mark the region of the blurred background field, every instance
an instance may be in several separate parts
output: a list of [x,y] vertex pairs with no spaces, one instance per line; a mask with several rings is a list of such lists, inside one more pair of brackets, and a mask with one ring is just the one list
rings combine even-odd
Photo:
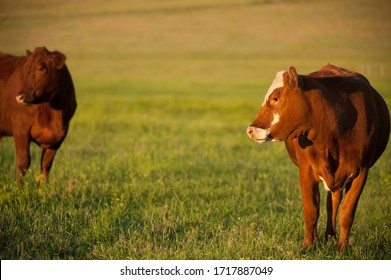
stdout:
[[[0,259],[391,259],[391,207],[390,203],[391,171],[391,146],[373,168],[359,204],[352,232],[352,246],[346,253],[335,253],[336,243],[320,244],[312,251],[300,252],[300,244],[303,237],[302,205],[296,167],[289,160],[283,143],[258,145],[247,138],[245,131],[253,119],[276,72],[292,65],[303,75],[330,63],[363,73],[391,106],[391,4],[385,0],[300,1],[256,0],[171,0],[99,1],[0,0],[0,51],[21,55],[39,45],[64,52],[76,87],[78,107],[67,138],[56,157],[49,182],[38,187],[34,179],[39,170],[40,150],[32,145],[32,165],[25,181],[20,186],[14,182],[15,151],[12,138],[3,138],[0,143]],[[325,194],[322,190],[322,208],[318,229],[322,240],[325,230]]]

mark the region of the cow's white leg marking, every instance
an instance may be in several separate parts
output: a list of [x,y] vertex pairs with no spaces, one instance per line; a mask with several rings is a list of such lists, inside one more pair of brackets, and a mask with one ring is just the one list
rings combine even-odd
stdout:
[[322,176],[318,176],[319,178],[323,183],[323,185],[326,191],[331,191],[327,184],[325,180]]

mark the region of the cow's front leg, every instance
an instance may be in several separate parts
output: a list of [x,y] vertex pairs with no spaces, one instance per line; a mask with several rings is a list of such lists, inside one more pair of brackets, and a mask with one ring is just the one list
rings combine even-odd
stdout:
[[349,236],[352,224],[353,224],[355,214],[360,196],[366,181],[368,173],[368,169],[363,169],[365,170],[361,170],[359,174],[353,181],[350,188],[347,188],[345,196],[344,201],[340,210],[339,217],[340,231],[340,235],[338,243],[338,250],[340,251],[344,250],[347,246],[349,242]]
[[28,135],[14,135],[15,144],[16,150],[16,158],[17,180],[21,181],[30,165],[31,158],[30,157],[30,141]]
[[56,148],[45,148],[47,149],[43,149],[41,159],[41,175],[40,173],[41,178],[40,179],[46,182],[51,168],[52,166],[53,161],[56,154],[57,150]]
[[326,242],[327,242],[329,238],[335,238],[336,234],[336,219],[338,210],[342,197],[342,191],[338,190],[334,192],[329,191],[327,195],[327,225],[325,237]]
[[314,173],[310,167],[300,167],[300,180],[301,190],[304,208],[304,213],[305,235],[303,245],[304,248],[313,247],[314,243],[318,239],[317,232],[317,222],[319,215],[319,207],[320,195],[317,181],[314,177]]

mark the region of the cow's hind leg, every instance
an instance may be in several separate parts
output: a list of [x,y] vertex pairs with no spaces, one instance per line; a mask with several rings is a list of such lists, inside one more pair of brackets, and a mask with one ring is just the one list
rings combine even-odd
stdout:
[[313,247],[314,243],[318,239],[317,232],[317,223],[319,215],[319,207],[320,195],[319,191],[318,184],[313,175],[312,169],[308,168],[304,168],[300,165],[300,181],[304,210],[305,238],[304,236],[303,246],[304,248]]
[[326,242],[331,238],[335,238],[336,234],[336,221],[338,209],[342,198],[342,191],[338,190],[334,192],[328,192],[327,197],[327,224],[325,238]]
[[358,175],[353,181],[350,188],[347,188],[345,196],[344,201],[340,210],[339,217],[340,231],[340,235],[338,245],[338,250],[340,251],[344,250],[347,246],[349,241],[349,235],[353,222],[359,199],[366,181],[368,173],[368,168],[360,171]]
[[43,149],[41,159],[41,175],[40,173],[41,178],[40,179],[46,182],[55,156],[57,151],[57,149],[51,148],[46,148],[48,149]]

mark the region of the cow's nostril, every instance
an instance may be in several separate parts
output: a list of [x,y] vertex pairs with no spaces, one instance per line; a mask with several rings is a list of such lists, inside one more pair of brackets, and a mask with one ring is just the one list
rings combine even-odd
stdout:
[[254,130],[253,132],[253,126],[252,128],[251,126],[247,128],[247,133],[248,137],[253,138],[253,134]]
[[16,101],[20,104],[24,103],[24,94],[20,94],[16,96]]

